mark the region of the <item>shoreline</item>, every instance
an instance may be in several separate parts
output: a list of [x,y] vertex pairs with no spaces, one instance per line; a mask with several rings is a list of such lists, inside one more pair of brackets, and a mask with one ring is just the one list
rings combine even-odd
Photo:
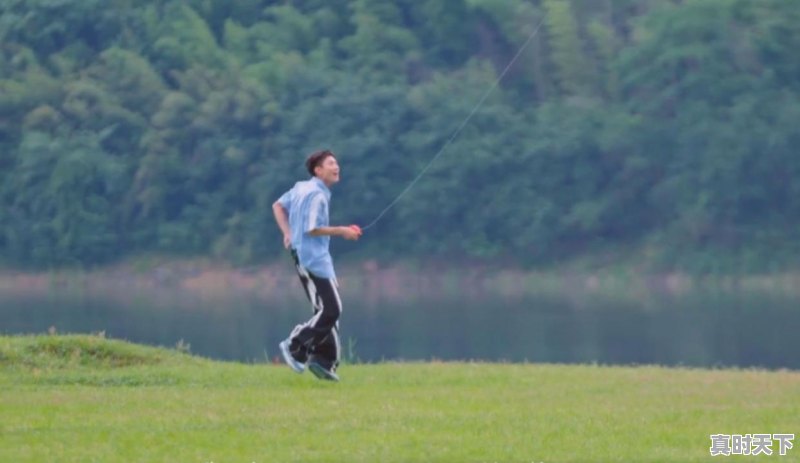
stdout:
[[[577,296],[644,297],[652,295],[679,296],[694,291],[764,291],[800,295],[800,273],[762,274],[731,276],[697,276],[679,272],[641,272],[634,268],[621,268],[588,270],[560,269],[549,270],[499,269],[489,265],[463,266],[443,266],[441,262],[380,264],[373,259],[356,263],[350,262],[337,266],[338,281],[346,291],[361,294],[371,298],[396,299],[421,296],[434,297],[438,294],[466,293],[477,296],[495,294],[512,297],[535,293],[573,294]],[[77,292],[84,294],[131,294],[193,295],[203,298],[257,297],[272,298],[286,293],[286,285],[296,285],[297,278],[291,265],[282,260],[256,266],[239,267],[223,262],[206,259],[163,259],[159,258],[124,262],[88,270],[62,269],[46,271],[29,271],[0,268],[0,291],[6,294],[31,295]]]

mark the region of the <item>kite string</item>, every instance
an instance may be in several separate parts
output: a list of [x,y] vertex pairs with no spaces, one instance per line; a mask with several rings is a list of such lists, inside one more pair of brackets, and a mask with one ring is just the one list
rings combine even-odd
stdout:
[[516,53],[498,77],[458,127],[453,133],[442,147],[424,167],[420,172],[398,196],[371,222],[362,228],[362,230],[367,229],[373,226],[418,182],[436,160],[460,133],[474,115],[497,86],[519,57],[523,51],[533,39],[544,22],[544,17],[542,19],[524,43],[520,47]]

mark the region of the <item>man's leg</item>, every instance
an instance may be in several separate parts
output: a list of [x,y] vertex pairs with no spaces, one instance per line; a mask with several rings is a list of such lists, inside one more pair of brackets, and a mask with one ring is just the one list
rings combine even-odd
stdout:
[[300,267],[304,274],[307,293],[315,309],[315,315],[305,323],[296,326],[290,337],[292,351],[303,352],[308,356],[305,360],[312,360],[324,368],[333,371],[338,365],[340,354],[340,346],[337,325],[341,312],[341,301],[334,280],[318,277],[306,271]]
[[310,354],[307,365],[309,370],[319,379],[331,381],[339,381],[339,377],[336,373],[336,368],[338,367],[341,350],[338,331],[338,319],[341,314],[342,307],[340,298],[338,294],[338,285],[335,280],[325,279],[316,280],[312,274],[312,280],[314,280],[319,290],[323,304],[323,309],[326,307],[338,307],[338,314],[337,319],[333,324],[328,334],[320,342],[315,344],[310,350]]
[[321,343],[316,346],[309,356],[309,362],[315,362],[327,369],[335,372],[340,362],[341,348],[341,344],[338,329],[338,322],[332,329],[330,334]]
[[[313,283],[310,279],[309,273],[300,265],[296,250],[292,249],[290,251],[302,287],[307,297],[312,305],[312,309],[314,316],[320,310],[321,304],[318,302],[315,289],[313,287]],[[294,329],[288,340],[290,341],[289,347],[289,351],[294,359],[299,362],[304,364],[307,362],[309,353],[307,346],[303,345],[298,341],[293,339]]]

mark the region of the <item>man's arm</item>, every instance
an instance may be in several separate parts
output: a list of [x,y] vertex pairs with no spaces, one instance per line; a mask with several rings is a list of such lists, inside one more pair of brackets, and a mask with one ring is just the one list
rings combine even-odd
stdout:
[[279,227],[283,234],[284,246],[288,249],[291,244],[291,233],[289,225],[288,216],[287,212],[284,208],[277,200],[272,207],[275,219]]
[[321,236],[325,235],[332,236],[338,236],[350,240],[357,240],[361,234],[360,230],[355,230],[354,228],[346,226],[336,226],[332,227],[319,227],[310,231],[309,234],[313,236]]

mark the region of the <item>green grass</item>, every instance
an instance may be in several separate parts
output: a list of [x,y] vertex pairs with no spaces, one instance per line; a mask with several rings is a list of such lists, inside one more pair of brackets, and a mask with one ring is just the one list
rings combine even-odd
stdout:
[[391,363],[342,366],[342,383],[322,383],[309,374],[297,375],[283,365],[250,365],[208,361],[172,350],[152,348],[88,336],[39,336],[35,337],[0,337],[0,460],[11,462],[166,462],[229,463],[314,461],[414,462],[698,461],[715,460],[709,456],[710,434],[795,433],[799,438],[786,457],[748,457],[757,461],[800,461],[800,373],[787,371],[670,369],[657,367],[622,367],[465,363]]

